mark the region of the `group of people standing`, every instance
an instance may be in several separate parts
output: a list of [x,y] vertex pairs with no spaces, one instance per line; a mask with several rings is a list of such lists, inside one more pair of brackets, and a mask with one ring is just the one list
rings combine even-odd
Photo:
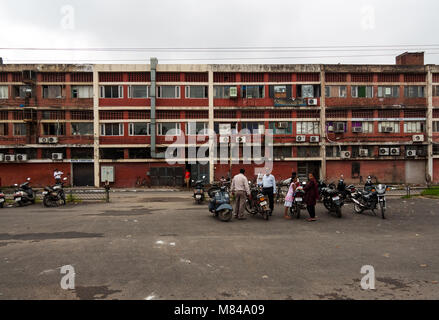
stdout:
[[[246,219],[244,209],[246,197],[250,196],[250,189],[248,180],[245,174],[245,169],[240,169],[240,173],[234,176],[231,186],[231,191],[235,196],[236,203],[235,210],[235,218],[242,220]],[[316,221],[315,212],[315,206],[319,197],[318,184],[313,174],[311,172],[308,177],[308,181],[304,187],[305,195],[304,202],[306,203],[310,218],[306,219],[309,221]],[[266,173],[263,175],[258,175],[257,184],[262,187],[262,193],[267,196],[269,201],[270,214],[271,216],[274,209],[274,196],[277,192],[276,185],[276,181],[269,168],[266,168]],[[293,203],[296,189],[300,184],[297,174],[293,171],[287,195],[286,196],[284,205],[285,207],[284,218],[289,219],[288,211]]]

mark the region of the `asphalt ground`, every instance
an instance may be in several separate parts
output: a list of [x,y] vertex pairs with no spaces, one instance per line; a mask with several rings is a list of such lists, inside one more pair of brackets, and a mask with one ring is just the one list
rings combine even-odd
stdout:
[[[305,212],[300,220],[284,220],[282,205],[277,205],[273,216],[268,222],[255,215],[242,221],[220,222],[207,211],[207,204],[196,205],[188,192],[159,192],[127,193],[112,193],[110,203],[88,203],[70,204],[61,208],[44,208],[41,204],[20,208],[0,208],[0,299],[280,299],[439,299],[439,200],[418,198],[404,200],[397,198],[388,199],[387,220],[369,214],[353,214],[352,205],[344,206],[341,220],[327,213],[320,203],[317,207],[318,222],[307,222]],[[360,284],[363,275],[360,271],[363,265],[371,265],[375,271],[375,290],[363,290]],[[73,266],[75,273],[75,290],[63,290],[61,268],[66,265]]]

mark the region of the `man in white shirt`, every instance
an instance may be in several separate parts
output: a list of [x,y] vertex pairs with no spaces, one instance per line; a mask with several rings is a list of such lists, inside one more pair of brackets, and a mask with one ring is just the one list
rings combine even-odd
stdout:
[[244,175],[245,171],[244,169],[241,169],[239,174],[235,175],[232,181],[231,186],[231,191],[235,196],[236,203],[235,210],[235,218],[241,220],[245,220],[244,213],[244,209],[246,198],[250,193],[249,183],[247,177]]
[[270,214],[271,216],[274,209],[274,193],[275,195],[277,191],[276,188],[276,184],[275,177],[269,172],[271,172],[269,168],[266,168],[266,173],[262,178],[262,182],[258,185],[262,185],[262,193],[267,196],[269,200]]
[[55,169],[53,175],[54,175],[55,183],[57,184],[61,182],[61,178],[63,174],[63,172],[58,170],[59,169]]

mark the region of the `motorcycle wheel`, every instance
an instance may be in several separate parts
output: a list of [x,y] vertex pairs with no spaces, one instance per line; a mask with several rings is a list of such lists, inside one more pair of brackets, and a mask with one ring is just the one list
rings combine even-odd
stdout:
[[263,215],[264,220],[268,221],[269,220],[270,212],[269,211],[265,211],[264,210]]
[[224,209],[218,212],[219,219],[222,220],[220,221],[226,222],[230,221],[232,217],[232,211],[228,209]]
[[336,210],[336,216],[339,218],[343,217],[342,216],[342,212],[340,207],[339,206]]
[[381,211],[382,219],[385,219],[385,209],[383,203],[380,203],[380,207]]
[[4,207],[4,203],[0,203],[0,208],[3,208]]
[[250,214],[253,214],[253,216],[256,212],[256,210],[251,207],[251,204],[249,200],[247,199],[245,202],[245,206],[244,206],[246,211]]
[[34,190],[33,195],[31,202],[33,204],[35,204],[36,200],[36,193]]
[[331,211],[331,207],[330,204],[329,204],[324,200],[323,199],[323,203],[325,207],[328,211]]
[[56,204],[58,203],[53,201],[48,197],[44,197],[43,200],[43,205],[46,207],[52,207],[59,206]]
[[297,220],[298,219],[300,218],[300,214],[301,210],[299,207],[293,208],[294,207],[290,207],[289,213],[290,211],[290,216],[293,217],[295,216]]
[[354,212],[358,214],[360,214],[364,211],[363,210],[360,205],[359,205],[356,203],[354,203]]

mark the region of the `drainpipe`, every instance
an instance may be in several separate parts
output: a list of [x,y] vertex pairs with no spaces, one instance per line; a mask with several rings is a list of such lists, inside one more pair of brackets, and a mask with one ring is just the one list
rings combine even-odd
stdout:
[[150,142],[151,156],[153,158],[164,158],[166,154],[162,153],[158,154],[156,151],[156,73],[158,61],[157,58],[150,58],[150,74],[151,80],[150,95],[151,105],[150,118],[150,122],[151,144]]

